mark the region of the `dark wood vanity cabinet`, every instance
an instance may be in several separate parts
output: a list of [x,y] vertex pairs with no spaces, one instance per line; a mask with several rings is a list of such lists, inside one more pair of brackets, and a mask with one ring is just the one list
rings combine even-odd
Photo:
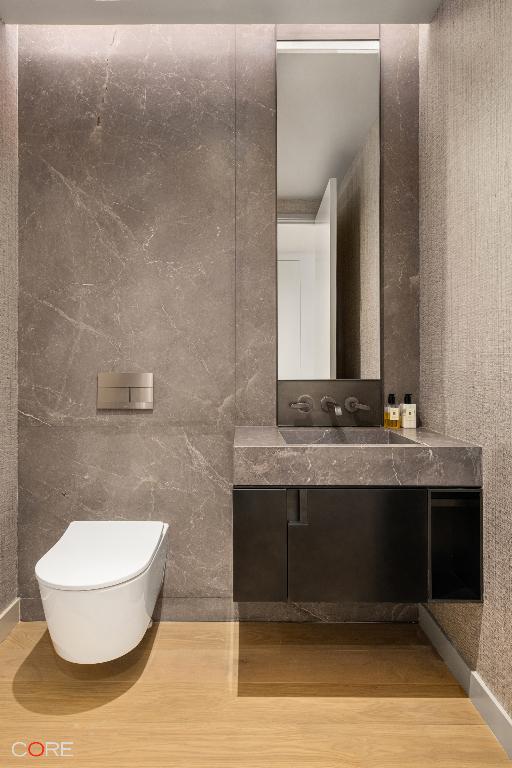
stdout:
[[235,489],[233,507],[233,584],[234,600],[248,602],[287,601],[287,489]]
[[301,505],[301,520],[288,522],[288,598],[292,601],[362,601],[366,602],[397,601],[417,602],[427,598],[427,500],[422,490],[364,489],[322,489],[305,491]]
[[251,601],[338,602],[349,601],[372,602],[420,602],[428,600],[479,600],[481,596],[481,510],[480,489],[376,488],[235,488],[233,509],[234,601]]

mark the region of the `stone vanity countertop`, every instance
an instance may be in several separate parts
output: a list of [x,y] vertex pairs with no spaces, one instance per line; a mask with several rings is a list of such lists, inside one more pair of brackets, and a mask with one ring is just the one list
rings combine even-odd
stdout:
[[[437,433],[423,429],[393,430],[394,436],[408,438],[409,442],[391,442],[387,444],[363,442],[332,443],[326,442],[287,443],[278,427],[236,427],[234,441],[234,486],[322,485],[478,487],[482,486],[482,460],[480,447]],[[323,430],[312,428],[315,437]]]

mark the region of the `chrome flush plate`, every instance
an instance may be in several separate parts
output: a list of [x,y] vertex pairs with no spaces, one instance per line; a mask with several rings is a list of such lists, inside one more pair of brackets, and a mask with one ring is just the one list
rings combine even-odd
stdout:
[[97,409],[121,410],[153,410],[153,373],[114,373],[100,372],[98,376],[97,401]]

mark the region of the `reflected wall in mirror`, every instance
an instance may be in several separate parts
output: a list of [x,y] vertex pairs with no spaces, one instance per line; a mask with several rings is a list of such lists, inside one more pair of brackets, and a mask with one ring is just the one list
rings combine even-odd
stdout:
[[379,224],[380,160],[379,110],[380,92],[379,41],[289,41],[277,43],[278,326],[278,376],[279,380],[328,379],[380,379],[380,235]]

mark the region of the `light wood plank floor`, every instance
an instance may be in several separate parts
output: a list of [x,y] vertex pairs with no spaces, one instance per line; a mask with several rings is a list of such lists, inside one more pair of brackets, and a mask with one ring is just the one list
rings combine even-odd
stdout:
[[67,664],[54,654],[44,623],[20,623],[0,647],[0,766],[21,766],[25,760],[10,755],[13,741],[73,741],[73,756],[65,760],[51,756],[34,764],[61,764],[86,768],[399,768],[487,768],[511,765],[499,744],[416,625],[317,625],[200,623],[165,623],[152,627],[140,647],[119,661],[91,668]]

